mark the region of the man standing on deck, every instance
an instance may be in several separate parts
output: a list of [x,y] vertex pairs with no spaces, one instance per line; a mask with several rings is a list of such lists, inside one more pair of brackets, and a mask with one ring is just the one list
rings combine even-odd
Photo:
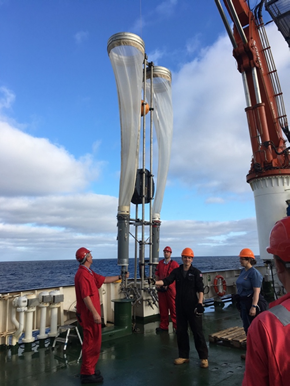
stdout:
[[[88,249],[81,247],[76,252],[76,258],[80,265],[75,277],[75,286],[77,305],[77,315],[79,322],[83,329],[82,361],[80,378],[82,384],[97,383],[102,382],[103,378],[99,370],[94,370],[99,358],[101,346],[101,308],[98,289],[102,286],[103,283],[111,283],[121,279],[121,276],[111,276],[105,277],[96,273],[90,269],[93,259],[91,253]],[[126,273],[126,277],[129,277],[129,273]]]
[[155,280],[149,277],[149,283],[154,283],[158,286],[163,285],[167,286],[176,281],[176,305],[177,327],[177,340],[179,352],[179,358],[175,359],[174,364],[179,365],[189,362],[189,352],[190,348],[188,330],[188,324],[189,324],[193,334],[196,348],[200,359],[200,367],[204,368],[208,368],[208,350],[202,328],[202,315],[204,311],[203,302],[203,293],[204,291],[202,275],[198,269],[192,266],[192,263],[194,255],[192,249],[186,247],[181,254],[183,264],[173,270],[167,278],[155,282]]
[[[166,332],[168,331],[169,321],[169,317],[168,312],[170,312],[170,316],[175,330],[177,329],[176,320],[175,300],[176,294],[176,288],[175,283],[173,283],[167,287],[161,286],[157,288],[158,294],[160,317],[160,326],[155,329],[157,333],[165,331]],[[164,259],[159,262],[156,268],[155,275],[157,280],[161,280],[167,277],[174,269],[179,267],[179,264],[175,261],[171,259],[172,250],[170,246],[166,246],[163,251],[164,255]]]
[[270,244],[266,251],[274,256],[274,262],[277,274],[287,293],[269,305],[269,310],[265,311],[256,317],[249,327],[247,339],[246,367],[242,386],[266,386],[270,385],[281,386],[289,385],[290,375],[290,356],[289,352],[290,342],[290,217],[286,217],[275,223],[270,235]]

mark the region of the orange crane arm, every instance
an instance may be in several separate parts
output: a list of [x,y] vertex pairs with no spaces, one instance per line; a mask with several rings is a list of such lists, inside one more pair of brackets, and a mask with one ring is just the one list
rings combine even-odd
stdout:
[[232,33],[219,0],[215,0],[233,45],[233,55],[237,62],[238,70],[242,75],[246,99],[246,111],[253,154],[253,158],[247,181],[266,175],[277,174],[277,169],[280,169],[280,174],[289,174],[290,164],[289,152],[286,148],[283,133],[290,138],[282,94],[278,77],[261,14],[263,1],[258,5],[256,18],[250,9],[246,0],[222,0],[234,24]]

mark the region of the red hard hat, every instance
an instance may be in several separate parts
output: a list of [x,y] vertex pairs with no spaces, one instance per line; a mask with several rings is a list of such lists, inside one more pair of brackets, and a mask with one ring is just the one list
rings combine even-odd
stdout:
[[167,252],[165,251],[172,253],[172,251],[171,247],[167,246],[166,246],[163,251],[163,252]]
[[190,248],[186,248],[182,251],[181,256],[183,256],[192,257],[193,259],[194,255],[193,250]]
[[250,258],[255,259],[254,253],[253,253],[251,249],[247,248],[245,248],[241,250],[239,256],[239,257],[246,258]]
[[270,234],[270,245],[266,249],[268,253],[279,256],[284,262],[290,262],[290,217],[286,217],[276,222]]
[[80,248],[76,251],[76,258],[79,262],[81,264],[85,262],[87,256],[91,251],[86,248],[82,247]]

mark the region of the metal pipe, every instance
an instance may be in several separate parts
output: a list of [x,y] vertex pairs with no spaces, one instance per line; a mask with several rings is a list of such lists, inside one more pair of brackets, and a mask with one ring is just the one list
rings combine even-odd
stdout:
[[[142,160],[142,172],[143,170],[142,177],[142,230],[141,243],[140,252],[141,274],[141,288],[143,288],[145,267],[144,265],[145,263],[145,227],[144,223],[145,215],[145,166],[146,157],[145,159],[146,143],[146,118],[145,109],[144,107],[143,122],[143,137]],[[146,53],[145,55],[143,69],[143,99],[145,102],[146,98],[146,64],[147,66]]]
[[130,216],[126,214],[122,214],[118,213],[117,217],[118,235],[118,265],[121,266],[128,265],[129,247],[129,222]]
[[237,48],[237,44],[234,38],[234,36],[232,32],[232,30],[226,16],[224,11],[221,5],[220,0],[215,0],[215,2],[219,12],[224,24],[229,37],[234,48]]
[[247,45],[248,41],[241,24],[235,9],[233,5],[232,0],[225,0],[229,9],[231,16],[231,17],[238,32],[240,36],[243,43]]
[[[12,337],[12,346],[15,346],[18,342],[18,341],[22,334],[24,329],[24,310],[20,311],[18,311],[19,313],[19,323],[17,320],[18,326],[17,331],[15,331]],[[15,322],[16,320],[16,316],[14,320]],[[15,312],[16,314],[16,309]],[[13,310],[12,311],[13,313]]]
[[[150,112],[150,192],[149,213],[149,277],[152,277],[152,261],[153,263],[152,254],[152,202],[153,190],[152,192],[153,186],[153,174],[152,176],[153,168],[153,110],[151,109]],[[150,109],[153,105],[153,73],[154,65],[151,61],[150,72],[150,89],[151,87],[150,96]],[[145,89],[146,87],[146,77],[145,78]],[[146,72],[145,75],[146,76]]]
[[152,263],[157,265],[159,261],[159,247],[160,233],[160,229],[161,221],[157,220],[153,220],[152,229]]
[[134,271],[134,284],[136,287],[137,283],[137,264],[138,250],[138,246],[137,242],[138,238],[138,228],[137,224],[138,216],[138,204],[136,204],[135,215],[135,243],[134,254],[135,258]]
[[244,72],[242,72],[242,78],[244,89],[245,96],[246,102],[246,106],[247,108],[252,106],[250,94],[247,80],[246,73]]
[[17,319],[16,318],[16,308],[13,307],[11,311],[11,320],[14,325],[18,331],[19,328],[19,323]]
[[252,75],[254,88],[256,100],[256,104],[258,104],[262,103],[262,101],[260,91],[259,83],[257,75],[257,71],[256,67],[253,67],[252,70]]
[[[21,336],[24,329],[24,313],[27,309],[27,297],[25,296],[21,296],[13,299],[12,303],[12,307],[11,320],[14,325],[17,329],[14,333],[12,337],[12,345],[14,346],[17,344],[20,337]],[[16,312],[20,313],[19,314],[19,322],[16,318]]]

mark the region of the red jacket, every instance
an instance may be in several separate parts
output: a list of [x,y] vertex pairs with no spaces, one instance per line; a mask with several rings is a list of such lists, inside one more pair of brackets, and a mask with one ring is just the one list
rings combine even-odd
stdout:
[[172,260],[170,260],[168,264],[165,264],[164,262],[165,260],[164,259],[160,261],[157,266],[156,269],[155,273],[157,277],[161,280],[165,279],[174,269],[179,267],[179,265],[176,261]]
[[97,274],[93,271],[88,269],[84,266],[80,265],[77,272],[75,276],[75,286],[77,305],[76,304],[77,313],[81,315],[82,322],[87,321],[91,319],[93,321],[92,315],[86,306],[83,300],[85,297],[90,296],[92,302],[95,308],[99,314],[101,314],[101,310],[99,294],[98,290],[102,285],[104,283],[105,277],[101,275]]
[[[270,304],[269,310],[262,313],[255,318],[251,324],[248,331],[247,340],[246,367],[242,386],[285,386],[290,384],[290,293],[288,293]],[[277,307],[271,311],[271,308],[281,304],[284,308],[281,307],[286,317],[286,322],[282,323],[275,314]]]

